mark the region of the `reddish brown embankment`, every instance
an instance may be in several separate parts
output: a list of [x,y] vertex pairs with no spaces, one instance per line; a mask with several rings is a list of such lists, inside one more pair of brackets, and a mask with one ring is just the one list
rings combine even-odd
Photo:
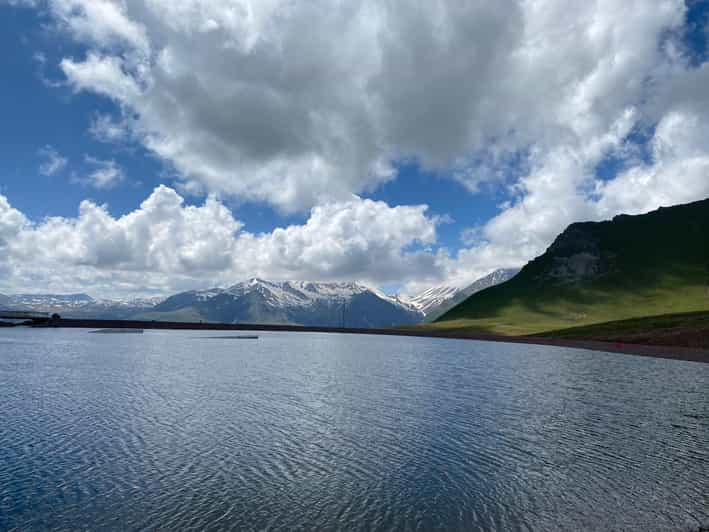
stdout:
[[586,340],[577,340],[566,338],[517,337],[513,336],[464,334],[459,332],[453,332],[411,329],[373,329],[252,324],[192,323],[124,320],[59,319],[39,326],[48,327],[101,329],[108,328],[125,328],[179,330],[248,331],[306,332],[385,335],[392,336],[428,337],[529,344],[565,347],[689,361],[709,363],[709,350],[680,347]]

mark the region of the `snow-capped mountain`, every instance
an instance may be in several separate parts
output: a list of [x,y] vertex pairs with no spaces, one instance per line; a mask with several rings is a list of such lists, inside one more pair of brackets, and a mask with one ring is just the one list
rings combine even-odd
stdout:
[[387,295],[375,289],[353,282],[323,283],[303,281],[269,281],[255,278],[226,288],[215,288],[182,292],[167,298],[140,298],[125,300],[96,299],[86,294],[32,294],[0,295],[0,309],[57,313],[66,318],[133,319],[179,321],[205,321],[234,323],[292,324],[318,326],[383,327],[415,324],[424,321],[431,321],[476,292],[507,280],[516,274],[518,270],[498,270],[463,289],[445,285],[432,288],[412,298]]
[[80,308],[94,302],[94,299],[86,294],[16,294],[8,297],[12,305],[34,310],[38,307],[44,307],[55,308],[59,307],[66,308]]
[[19,294],[0,297],[0,304],[4,309],[57,313],[64,317],[72,318],[121,319],[128,318],[137,313],[153,308],[163,298],[140,298],[121,300],[95,299],[88,295],[81,294]]
[[431,288],[412,298],[407,301],[413,306],[425,314],[425,321],[433,321],[444,313],[469,297],[473,294],[487,288],[504,282],[510,279],[519,272],[519,269],[498,269],[463,288],[443,285]]
[[151,312],[142,314],[147,319],[168,319],[199,320],[234,323],[273,323],[326,326],[366,327],[382,327],[414,324],[422,321],[424,314],[412,306],[357,283],[319,283],[303,281],[288,281],[276,282],[259,279],[252,279],[224,289],[214,289],[184,292],[170,297],[154,307]]

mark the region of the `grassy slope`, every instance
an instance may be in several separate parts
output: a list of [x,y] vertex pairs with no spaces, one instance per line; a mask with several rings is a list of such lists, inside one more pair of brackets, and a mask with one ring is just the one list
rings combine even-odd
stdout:
[[696,203],[663,209],[642,216],[621,216],[609,222],[574,224],[571,228],[599,243],[602,252],[612,266],[610,272],[595,280],[566,283],[550,280],[545,274],[553,267],[555,258],[571,251],[553,247],[544,254],[531,262],[512,280],[474,295],[426,328],[484,333],[527,334],[643,316],[709,310],[709,199]]
[[592,340],[657,345],[665,345],[704,348],[709,347],[709,311],[701,312],[654,316],[602,323],[581,327],[576,327],[543,333],[537,336],[549,338],[584,340]]

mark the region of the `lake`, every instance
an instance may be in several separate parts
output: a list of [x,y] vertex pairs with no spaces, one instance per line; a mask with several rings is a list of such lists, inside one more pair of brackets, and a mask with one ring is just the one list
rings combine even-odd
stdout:
[[0,329],[0,530],[270,529],[567,530],[686,530],[709,525],[709,365],[560,348],[457,340],[304,333],[259,333],[259,340],[210,339],[226,332],[147,331],[142,335],[95,335],[83,330],[21,329]]

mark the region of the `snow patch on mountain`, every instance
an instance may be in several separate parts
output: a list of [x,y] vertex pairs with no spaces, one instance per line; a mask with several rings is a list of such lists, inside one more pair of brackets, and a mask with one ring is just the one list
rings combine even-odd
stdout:
[[233,323],[268,323],[360,327],[384,327],[419,323],[424,317],[423,313],[406,303],[361,284],[352,282],[340,282],[324,283],[304,281],[271,281],[255,278],[224,288],[186,292],[172,296],[153,309],[153,315],[160,319],[180,319],[184,317],[209,321]]
[[457,295],[461,293],[462,289],[456,287],[443,285],[433,287],[413,297],[406,300],[407,303],[427,315],[431,309],[435,308],[452,299]]
[[413,307],[425,314],[427,322],[434,319],[475,293],[487,288],[504,282],[510,279],[520,271],[517,269],[498,269],[479,279],[467,286],[463,288],[447,285],[435,286],[413,297],[406,300]]

